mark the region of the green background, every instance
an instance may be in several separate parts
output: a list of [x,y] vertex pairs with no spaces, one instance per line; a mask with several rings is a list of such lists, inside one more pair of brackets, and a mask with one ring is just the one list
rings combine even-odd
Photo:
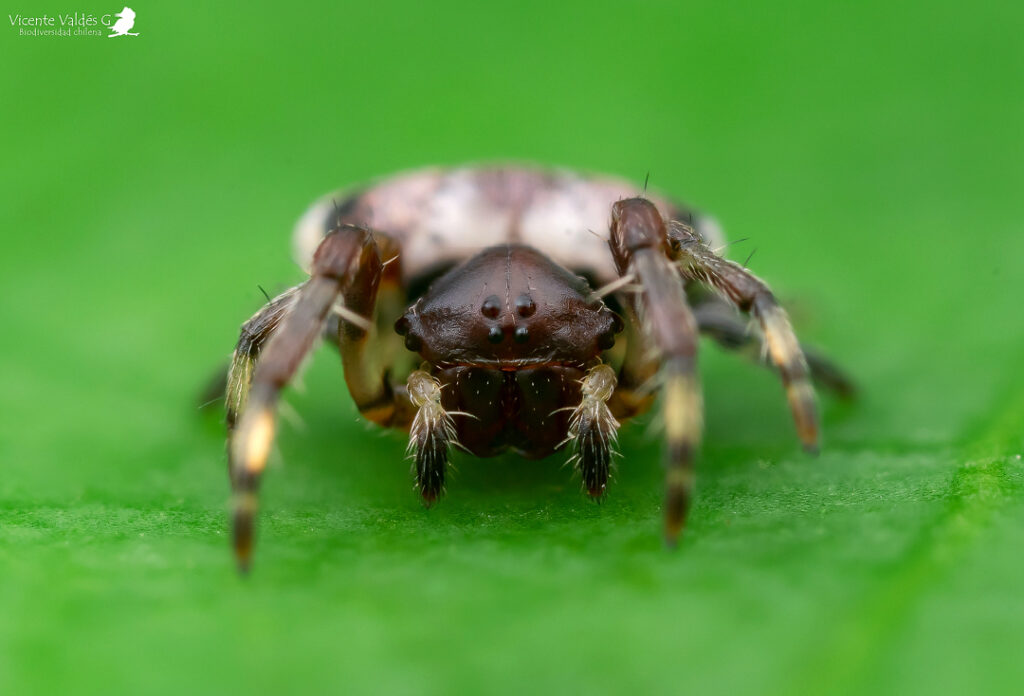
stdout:
[[[137,38],[24,38],[0,26],[0,212],[0,693],[526,692],[1009,693],[1024,680],[1024,322],[1023,318],[1024,58],[1021,6],[950,3],[569,3],[137,3]],[[660,545],[660,445],[643,422],[624,428],[618,477],[605,505],[589,504],[561,462],[459,457],[444,503],[426,512],[413,495],[402,438],[359,422],[332,351],[322,351],[287,400],[292,411],[268,476],[255,573],[245,581],[235,575],[226,537],[227,489],[219,413],[196,410],[197,393],[234,344],[239,324],[271,293],[302,279],[290,256],[290,226],[311,199],[336,187],[419,165],[508,158],[604,171],[642,180],[717,215],[738,244],[729,251],[775,285],[803,338],[826,349],[859,379],[864,397],[850,407],[823,396],[825,447],[817,459],[800,453],[779,386],[771,373],[706,345],[701,358],[707,413],[697,501],[685,541],[675,554]],[[5,13],[116,12],[117,6],[9,1]]]

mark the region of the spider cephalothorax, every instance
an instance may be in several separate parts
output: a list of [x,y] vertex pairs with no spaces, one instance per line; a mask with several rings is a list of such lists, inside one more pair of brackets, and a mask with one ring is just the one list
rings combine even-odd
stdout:
[[[560,406],[579,403],[581,383],[588,369],[600,363],[600,352],[611,348],[623,323],[593,292],[585,280],[565,270],[531,247],[509,244],[487,248],[439,278],[396,323],[396,331],[405,337],[405,347],[424,358],[441,387],[441,403],[447,411],[466,415],[455,420],[454,433],[463,447],[477,456],[490,456],[510,448],[532,457],[544,457],[556,451],[566,438],[570,414]],[[426,491],[428,500],[436,496],[436,491]]]
[[[258,483],[274,439],[276,399],[320,335],[339,347],[349,390],[363,415],[378,424],[409,430],[416,483],[426,504],[442,494],[450,447],[456,443],[474,455],[489,456],[508,449],[541,458],[567,446],[588,495],[604,495],[619,422],[648,408],[657,392],[662,393],[666,468],[665,535],[673,543],[685,522],[693,484],[692,463],[700,439],[702,406],[696,363],[698,335],[703,332],[729,348],[762,348],[782,379],[805,448],[817,448],[818,432],[810,373],[843,394],[852,388],[836,367],[800,348],[784,313],[765,284],[742,267],[718,256],[711,245],[718,242],[714,225],[681,206],[639,193],[630,183],[526,168],[471,168],[428,170],[392,177],[353,195],[316,205],[300,222],[296,237],[301,263],[310,269],[310,280],[278,296],[245,324],[231,366],[227,394],[236,553],[242,568],[249,567]],[[754,316],[760,330],[750,332],[735,311]]]
[[437,280],[429,288],[396,323],[396,330],[405,337],[405,346],[436,366],[478,365],[501,371],[548,364],[583,365],[614,344],[614,334],[622,328],[620,321],[593,292],[586,280],[567,271],[533,248],[516,244],[504,244],[484,249]]

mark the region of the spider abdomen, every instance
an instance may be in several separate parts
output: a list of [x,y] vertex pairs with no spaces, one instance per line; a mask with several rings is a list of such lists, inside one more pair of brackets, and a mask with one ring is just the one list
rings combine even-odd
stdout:
[[[432,168],[410,171],[387,178],[360,190],[333,194],[323,198],[302,217],[295,229],[294,243],[297,260],[305,269],[324,235],[343,222],[387,233],[402,248],[402,282],[412,286],[417,278],[462,262],[484,247],[508,243],[530,245],[567,269],[587,274],[603,285],[618,277],[603,235],[608,227],[610,206],[614,201],[639,195],[643,190],[631,182],[610,176],[594,176],[566,170],[500,166],[469,166],[450,169]],[[713,243],[720,244],[719,233],[676,202],[651,194],[651,198],[667,218],[684,220],[711,234]]]

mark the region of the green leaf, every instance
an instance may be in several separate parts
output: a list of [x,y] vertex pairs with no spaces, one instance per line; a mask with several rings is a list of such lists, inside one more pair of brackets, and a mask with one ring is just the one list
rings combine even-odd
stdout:
[[[3,26],[0,314],[0,693],[626,692],[633,693],[1016,693],[1024,681],[1024,464],[1024,275],[1021,9],[937,2],[728,6],[713,2],[537,3],[337,3],[138,6],[134,38],[25,37]],[[286,400],[290,410],[266,484],[254,573],[238,578],[228,549],[223,435],[216,413],[194,407],[205,381],[230,352],[239,326],[271,293],[302,279],[289,257],[289,229],[308,202],[325,191],[414,166],[502,158],[566,165],[642,179],[717,215],[732,239],[751,238],[728,249],[774,286],[802,338],[831,355],[857,377],[863,397],[849,406],[822,396],[825,447],[817,459],[801,454],[775,376],[707,344],[700,358],[707,413],[695,506],[681,548],[669,553],[660,545],[660,444],[649,419],[624,426],[618,472],[604,505],[585,500],[560,456],[542,462],[457,456],[447,498],[428,511],[414,497],[402,439],[359,422],[333,352],[321,351]],[[27,15],[81,10],[27,3],[10,11]]]

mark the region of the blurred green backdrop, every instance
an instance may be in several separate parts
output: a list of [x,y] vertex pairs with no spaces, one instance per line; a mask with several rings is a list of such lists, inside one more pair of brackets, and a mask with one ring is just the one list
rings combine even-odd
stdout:
[[[477,2],[136,4],[138,38],[27,38],[6,24],[0,30],[2,256],[0,262],[0,693],[530,692],[1011,693],[1022,684],[1024,631],[1024,321],[1021,317],[1024,65],[1019,4],[906,3],[526,2],[503,6]],[[460,458],[444,504],[425,512],[412,494],[402,440],[358,422],[334,354],[322,352],[287,400],[302,422],[284,427],[278,464],[267,477],[257,567],[247,582],[234,574],[225,534],[226,485],[219,415],[197,412],[195,397],[263,296],[301,279],[290,258],[290,226],[311,199],[332,188],[418,165],[508,158],[552,163],[643,179],[720,217],[731,237],[751,239],[729,251],[775,285],[804,337],[830,351],[860,379],[865,396],[850,408],[824,398],[826,448],[818,459],[801,455],[775,378],[708,345],[702,356],[708,427],[689,535],[677,554],[661,549],[659,449],[642,424],[624,429],[619,477],[605,506],[588,504],[560,462]],[[9,1],[9,14],[114,13],[120,6]]]

